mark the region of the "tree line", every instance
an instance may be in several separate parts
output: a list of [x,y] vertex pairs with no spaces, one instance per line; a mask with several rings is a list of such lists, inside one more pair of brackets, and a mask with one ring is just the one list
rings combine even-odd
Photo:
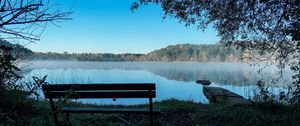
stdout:
[[186,44],[170,45],[164,48],[158,49],[146,54],[138,54],[126,53],[122,54],[102,53],[71,53],[65,52],[61,53],[53,52],[35,52],[19,44],[12,44],[2,38],[0,41],[0,46],[5,46],[13,48],[12,54],[16,56],[21,59],[30,60],[63,60],[86,61],[157,61],[174,62],[178,61],[201,62],[248,62],[250,58],[250,54],[246,50],[238,49],[232,45],[230,46],[219,43],[215,44],[199,44],[201,45],[193,44]]
[[50,52],[45,53],[41,52],[35,52],[26,59],[31,60],[65,60],[88,61],[159,61],[174,62],[179,61],[202,62],[247,62],[244,57],[247,53],[241,49],[238,49],[233,46],[226,46],[222,44],[218,43],[219,44],[211,44],[207,45],[203,44],[202,45],[190,44],[186,44],[170,45],[164,48],[159,49],[151,52],[147,54],[136,54],[126,53],[122,54],[102,53],[74,53],[62,52],[64,53]]

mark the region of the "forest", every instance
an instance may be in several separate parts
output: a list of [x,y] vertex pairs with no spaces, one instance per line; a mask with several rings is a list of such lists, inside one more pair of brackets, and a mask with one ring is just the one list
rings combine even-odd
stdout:
[[248,57],[247,51],[243,51],[242,49],[238,49],[233,46],[226,46],[222,44],[218,43],[219,44],[213,44],[207,45],[203,44],[199,45],[193,44],[186,44],[170,45],[164,48],[158,49],[146,54],[138,54],[126,53],[122,54],[102,53],[74,53],[62,52],[64,53],[50,52],[45,53],[43,52],[34,52],[20,45],[16,44],[13,46],[17,48],[19,54],[25,55],[23,59],[30,60],[63,60],[86,61],[154,61],[175,62],[179,61],[194,62],[248,62],[247,58],[245,58],[246,54]]

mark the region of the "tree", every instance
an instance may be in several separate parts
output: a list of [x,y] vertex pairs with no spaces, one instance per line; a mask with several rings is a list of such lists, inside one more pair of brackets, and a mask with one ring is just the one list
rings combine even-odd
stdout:
[[13,64],[16,60],[11,54],[11,50],[12,52],[13,48],[9,46],[0,45],[0,89],[6,88],[11,89],[15,87],[18,80],[22,78],[19,72],[20,72],[20,69],[16,66]]
[[[225,0],[227,1],[221,0],[138,0],[133,3],[131,8],[132,10],[136,9],[141,5],[147,5],[151,3],[160,5],[164,11],[164,17],[169,16],[177,18],[181,22],[185,23],[186,26],[192,25],[196,25],[200,30],[204,30],[211,23],[217,30],[220,37],[223,42],[234,42],[242,47],[253,48],[264,51],[260,53],[272,52],[276,52],[279,58],[284,59],[290,54],[299,51],[299,46],[296,46],[300,39],[300,0]],[[298,59],[300,55],[296,55]]]
[[1,38],[13,40],[20,40],[35,41],[40,39],[40,36],[44,29],[47,25],[47,23],[54,23],[58,21],[66,20],[71,19],[67,17],[72,13],[70,11],[62,12],[59,8],[55,8],[54,4],[51,4],[50,0],[0,0],[0,46],[1,44],[0,53],[0,70],[1,74],[0,81],[0,86],[7,82],[7,80],[14,80],[8,85],[14,85],[16,81],[22,77],[18,74],[19,69],[14,64],[17,59],[20,55],[13,54],[17,51],[27,53],[32,52],[23,48],[19,45],[15,44],[11,44],[7,41]]
[[[222,42],[228,43],[232,43],[245,50],[249,50],[252,55],[251,58],[255,58],[260,61],[272,61],[271,63],[277,65],[279,69],[283,69],[288,64],[296,73],[294,77],[295,79],[294,84],[299,86],[297,87],[295,92],[299,92],[299,101],[300,99],[300,60],[300,0],[136,0],[132,5],[131,9],[134,10],[143,5],[155,4],[161,6],[164,12],[164,18],[168,16],[174,17],[187,26],[196,25],[200,30],[204,30],[210,23],[217,30]],[[260,57],[256,58],[257,53],[261,55]]]
[[34,106],[31,100],[26,98],[32,94],[38,95],[37,90],[45,80],[46,76],[41,81],[37,78],[33,78],[36,83],[25,83],[28,89],[24,88],[24,83],[20,84],[19,81],[22,77],[21,74],[21,70],[16,64],[19,52],[24,52],[24,54],[30,53],[32,51],[26,49],[21,46],[17,44],[12,44],[3,39],[9,39],[12,41],[25,40],[31,42],[36,41],[40,39],[41,34],[48,23],[55,23],[59,21],[71,19],[67,17],[69,16],[70,12],[63,12],[59,9],[55,8],[54,4],[51,4],[50,0],[0,0],[0,96],[1,100],[0,105],[0,125],[30,125],[32,120],[28,120],[26,117],[28,116],[27,111],[22,110],[31,110]]
[[197,25],[199,29],[205,29],[208,24],[213,24],[218,31],[223,40],[229,41],[238,40],[274,40],[278,41],[287,40],[300,40],[300,9],[300,0],[228,0],[156,0],[138,0],[132,4],[131,10],[137,9],[141,5],[147,5],[150,3],[154,3],[159,5],[163,8],[165,16],[171,16],[177,18],[182,22],[183,22],[187,25],[193,24]]
[[0,70],[1,74],[0,81],[1,85],[11,86],[15,84],[21,77],[19,74],[20,69],[15,65],[17,58],[21,58],[15,52],[20,52],[29,53],[29,51],[19,45],[15,44],[11,44],[7,41],[1,38],[15,40],[20,40],[35,41],[40,39],[40,36],[44,29],[47,25],[47,23],[54,23],[58,21],[67,20],[71,18],[67,18],[71,12],[63,12],[52,4],[51,4],[50,0],[0,0],[0,46],[1,44],[0,53]]
[[52,5],[50,0],[0,0],[0,37],[8,39],[12,39],[14,40],[18,39],[31,41],[35,41],[40,39],[41,34],[48,23],[55,23],[59,21],[71,19],[68,16],[72,13],[69,11],[63,12],[53,4]]

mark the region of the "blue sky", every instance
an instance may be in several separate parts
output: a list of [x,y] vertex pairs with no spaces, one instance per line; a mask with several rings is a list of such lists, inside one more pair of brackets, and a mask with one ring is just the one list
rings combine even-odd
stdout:
[[162,19],[163,12],[159,6],[155,5],[143,6],[132,13],[129,9],[132,2],[131,0],[57,0],[57,4],[63,9],[68,10],[73,6],[73,13],[71,16],[73,20],[63,22],[58,24],[60,27],[53,25],[49,25],[44,32],[41,41],[31,44],[27,47],[34,51],[43,52],[61,52],[65,51],[70,52],[114,53],[148,53],[156,49],[162,48],[170,45],[187,43],[198,44],[208,44],[215,43],[220,39],[217,36],[217,32],[211,27],[207,29],[203,32],[198,30],[194,26],[186,27],[182,24],[178,23],[178,20],[173,18]]

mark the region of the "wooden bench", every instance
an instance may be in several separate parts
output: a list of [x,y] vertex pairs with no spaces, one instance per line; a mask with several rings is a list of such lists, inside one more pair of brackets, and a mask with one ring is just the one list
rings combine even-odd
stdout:
[[[153,103],[152,98],[156,98],[155,83],[114,83],[112,84],[53,84],[43,85],[42,87],[45,97],[49,99],[54,118],[56,125],[59,125],[58,117],[57,116],[58,112],[67,113],[67,118],[69,118],[69,113],[131,113],[150,114],[150,125],[153,125],[153,115],[158,113],[161,111],[158,109],[153,109]],[[113,98],[111,99],[120,98],[149,98],[149,108],[142,109],[138,108],[93,108],[63,107],[59,108],[54,104],[56,99],[63,98],[66,97],[71,99],[90,98]]]

